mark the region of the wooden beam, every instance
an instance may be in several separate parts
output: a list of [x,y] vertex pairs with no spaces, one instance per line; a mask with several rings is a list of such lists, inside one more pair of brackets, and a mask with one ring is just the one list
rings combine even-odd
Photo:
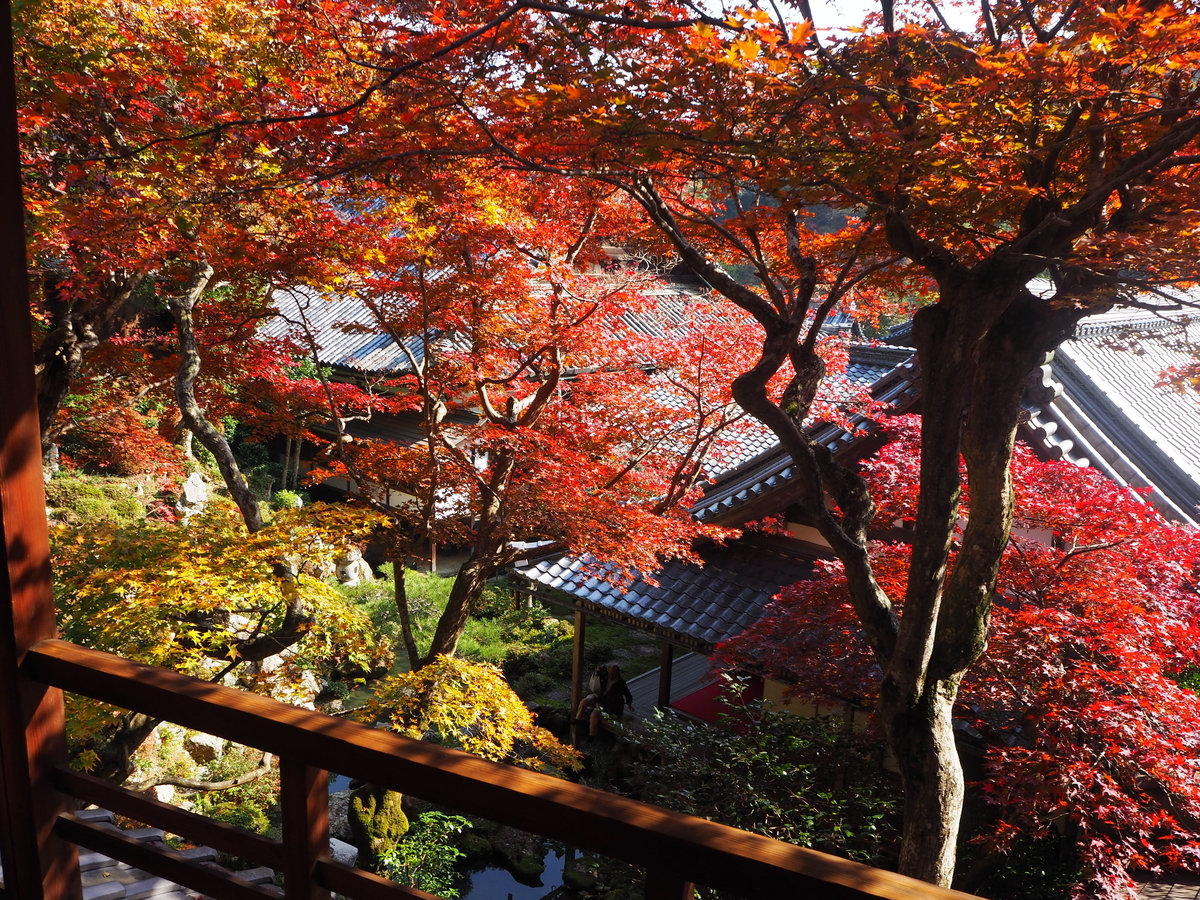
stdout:
[[55,636],[55,628],[38,419],[34,384],[17,119],[11,6],[4,0],[0,13],[0,236],[0,366],[0,560],[0,694],[0,850],[7,893],[22,900],[72,900],[81,896],[76,848],[56,836],[53,825],[59,813],[67,810],[69,799],[52,789],[52,768],[67,759],[61,692],[29,680],[19,670],[27,650],[37,642]]
[[933,886],[910,878],[582,786],[558,778],[505,765],[251,694],[52,639],[28,651],[25,666],[29,675],[39,681],[267,751],[458,809],[646,868],[666,867],[678,878],[748,897],[809,896],[823,900],[967,900],[969,895]]
[[321,885],[343,896],[351,897],[355,900],[440,900],[442,899],[415,888],[402,886],[379,876],[324,857],[318,862],[317,877]]

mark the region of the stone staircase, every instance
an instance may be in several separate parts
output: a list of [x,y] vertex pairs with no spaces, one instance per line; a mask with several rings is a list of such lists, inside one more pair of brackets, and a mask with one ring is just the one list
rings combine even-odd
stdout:
[[[162,878],[157,877],[101,854],[80,848],[80,865],[83,888],[83,900],[144,900],[149,897],[158,900],[200,900],[202,895]],[[155,828],[117,829],[112,812],[101,809],[87,809],[75,813],[80,819],[120,832],[124,837],[165,846],[163,831]],[[206,847],[198,847],[177,852],[190,860],[223,871],[229,871],[218,865],[216,851]],[[239,878],[257,885],[273,885],[276,873],[268,867],[232,872]]]

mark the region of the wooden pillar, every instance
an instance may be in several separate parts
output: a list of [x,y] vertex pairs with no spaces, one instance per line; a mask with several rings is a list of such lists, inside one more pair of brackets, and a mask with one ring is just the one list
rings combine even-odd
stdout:
[[284,759],[280,761],[281,788],[280,799],[284,846],[284,891],[286,900],[330,900],[330,891],[317,885],[315,875],[318,856],[329,854],[329,772],[306,765],[298,760]]
[[651,868],[646,871],[644,891],[645,900],[694,900],[694,885],[664,870]]
[[571,719],[570,732],[570,738],[573,746],[578,746],[579,735],[575,715],[583,698],[582,690],[584,673],[583,668],[584,663],[586,619],[584,611],[576,608],[574,618],[574,629],[572,663],[571,704],[570,715]]
[[25,900],[75,900],[82,896],[76,847],[53,834],[57,815],[73,807],[70,800],[53,789],[50,772],[67,761],[61,691],[41,686],[23,676],[19,668],[29,647],[56,634],[37,411],[34,386],[16,111],[11,8],[6,0],[0,13],[0,270],[0,567],[0,686],[0,847],[7,895]]
[[670,707],[673,655],[673,644],[662,640],[659,676],[658,699],[658,707],[665,710]]

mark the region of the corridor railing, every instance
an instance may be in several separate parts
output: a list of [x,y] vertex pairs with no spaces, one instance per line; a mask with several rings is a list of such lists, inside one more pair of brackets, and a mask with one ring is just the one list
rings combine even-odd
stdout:
[[[968,897],[902,876],[532,772],[497,763],[56,640],[38,643],[25,655],[24,672],[32,680],[269,752],[280,759],[283,840],[273,840],[216,822],[58,765],[53,772],[54,787],[65,794],[282,873],[286,900],[325,900],[332,892],[358,900],[430,897],[334,860],[328,854],[328,770],[554,839],[588,852],[611,856],[644,869],[646,900],[678,900],[692,896],[693,883],[726,890],[743,897],[870,898],[945,900]],[[221,900],[264,900],[278,893],[191,862],[181,854],[151,847],[65,813],[57,818],[55,830],[62,838]]]

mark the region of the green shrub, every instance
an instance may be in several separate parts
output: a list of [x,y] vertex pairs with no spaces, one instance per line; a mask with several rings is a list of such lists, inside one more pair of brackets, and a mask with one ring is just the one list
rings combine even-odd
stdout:
[[[976,893],[998,900],[1066,900],[1077,895],[1073,888],[1086,879],[1077,859],[1071,854],[1063,855],[1061,838],[1052,834],[1039,840],[1022,837],[1016,841],[1012,852],[1000,867],[975,888]],[[965,859],[960,865],[962,870],[969,868]]]
[[565,686],[565,683],[538,672],[530,672],[513,681],[513,688],[521,699],[527,701],[539,698],[543,698],[551,691]]
[[275,492],[272,498],[271,503],[272,508],[276,510],[293,509],[305,505],[305,500],[304,496],[297,492],[289,490],[281,490]]
[[450,839],[470,824],[464,817],[433,811],[421,814],[402,841],[381,854],[382,869],[387,877],[400,884],[407,885],[444,898],[456,898],[460,893],[453,885],[458,876],[454,865],[464,853],[450,843]]
[[509,653],[509,646],[505,638],[505,631],[502,623],[495,619],[482,619],[472,618],[468,622],[458,647],[458,656],[474,661],[485,662],[500,665]]
[[894,820],[898,804],[897,790],[882,778],[877,761],[881,745],[878,739],[862,733],[847,733],[840,717],[809,717],[773,710],[758,702],[734,707],[713,726],[698,725],[658,712],[642,722],[643,732],[638,735],[642,762],[635,764],[635,777],[644,785],[642,799],[672,809],[800,845],[879,865],[898,837]]

